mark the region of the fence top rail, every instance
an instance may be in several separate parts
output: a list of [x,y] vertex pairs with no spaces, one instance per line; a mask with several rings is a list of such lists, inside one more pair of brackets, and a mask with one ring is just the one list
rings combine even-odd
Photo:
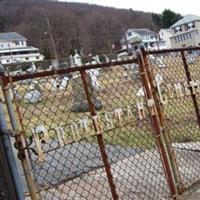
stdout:
[[7,75],[0,73],[0,76],[4,75],[4,83],[9,83],[11,78],[12,82],[15,82],[30,79],[39,78],[48,76],[59,75],[75,72],[80,72],[80,71],[93,69],[102,68],[100,69],[106,68],[127,64],[131,64],[136,63],[137,65],[137,59],[133,58],[135,59],[131,59],[119,61],[110,62],[99,64],[84,65],[80,66],[66,68],[60,69],[55,69],[38,72],[29,73],[16,75]]
[[167,53],[180,52],[192,50],[200,50],[200,47],[190,47],[186,48],[181,48],[167,49],[157,50],[151,51],[147,51],[145,52],[152,55],[155,54],[153,55],[158,54]]

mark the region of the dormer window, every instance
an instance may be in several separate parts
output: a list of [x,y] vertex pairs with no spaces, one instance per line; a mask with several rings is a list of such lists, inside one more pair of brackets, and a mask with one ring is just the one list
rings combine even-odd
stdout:
[[187,25],[188,27],[188,29],[195,28],[195,26],[194,22],[192,22]]
[[182,30],[181,26],[177,26],[176,28],[175,26],[175,33],[179,32],[183,31]]

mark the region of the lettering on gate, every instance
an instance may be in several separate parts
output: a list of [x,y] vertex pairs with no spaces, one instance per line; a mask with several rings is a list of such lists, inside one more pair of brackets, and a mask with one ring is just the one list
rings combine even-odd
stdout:
[[[151,115],[155,115],[155,104],[153,99],[149,99],[146,103],[139,102],[134,105],[130,105],[124,108],[118,108],[112,111],[101,113],[97,115],[90,117],[86,116],[81,119],[72,122],[66,125],[53,128],[48,130],[48,128],[43,125],[38,125],[31,129],[34,140],[36,145],[35,145],[38,155],[38,161],[42,162],[45,158],[44,152],[42,146],[43,143],[47,143],[53,140],[57,139],[59,146],[63,147],[63,146],[86,139],[90,138],[95,135],[102,134],[113,129],[124,126],[130,124],[135,121],[142,120],[146,119],[149,111]],[[162,104],[166,104],[170,99],[183,97],[186,96],[191,95],[191,90],[193,94],[200,93],[200,81],[190,81],[189,85],[187,82],[162,85],[163,84],[157,84],[157,89],[160,101]],[[53,133],[53,136],[50,135]]]

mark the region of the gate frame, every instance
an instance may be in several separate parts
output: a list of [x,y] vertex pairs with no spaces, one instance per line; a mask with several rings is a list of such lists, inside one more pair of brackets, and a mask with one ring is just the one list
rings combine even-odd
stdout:
[[[168,185],[170,190],[171,196],[174,200],[178,200],[179,194],[183,193],[186,189],[181,181],[174,151],[172,145],[170,134],[168,131],[164,112],[162,104],[159,100],[158,92],[151,66],[148,61],[147,54],[155,54],[176,52],[180,52],[182,57],[183,65],[188,83],[192,80],[190,74],[188,67],[187,60],[184,53],[187,50],[200,50],[200,46],[195,48],[171,49],[146,52],[143,47],[136,51],[137,59],[129,59],[124,61],[99,64],[91,66],[84,66],[65,69],[55,69],[51,71],[45,71],[31,74],[27,74],[12,76],[7,75],[4,71],[0,73],[3,92],[12,127],[15,133],[16,145],[17,146],[24,171],[27,183],[32,200],[38,200],[39,198],[31,169],[30,162],[28,155],[28,151],[23,133],[23,126],[20,131],[18,122],[20,121],[21,126],[21,117],[17,105],[15,104],[17,110],[18,120],[16,117],[13,105],[10,96],[9,90],[12,83],[21,80],[49,76],[66,73],[75,72],[79,72],[80,74],[90,113],[92,117],[96,115],[96,111],[88,83],[86,70],[98,68],[107,68],[116,65],[135,63],[139,65],[141,79],[145,92],[145,98],[151,119],[152,133],[155,139],[158,150]],[[110,165],[109,162],[102,134],[97,134],[97,139],[105,169],[112,196],[114,200],[118,200],[119,198],[115,186]],[[194,106],[199,127],[200,129],[200,113],[195,94],[193,94],[192,88],[189,86]],[[98,128],[96,126],[93,122],[96,133]]]

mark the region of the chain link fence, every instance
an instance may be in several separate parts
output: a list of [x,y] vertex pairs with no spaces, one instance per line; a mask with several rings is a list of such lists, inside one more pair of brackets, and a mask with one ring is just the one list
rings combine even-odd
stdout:
[[156,52],[151,52],[148,57],[150,65],[154,75],[155,79],[159,80],[157,84],[158,92],[167,122],[167,126],[170,131],[171,140],[177,163],[181,181],[185,188],[189,187],[199,179],[199,125],[200,125],[199,121],[200,117],[198,95],[199,97],[199,72],[198,74],[199,66],[199,58],[200,52],[198,48],[196,49],[176,50]]
[[[16,139],[16,147],[19,151],[18,158],[27,161],[28,165],[22,163],[25,170],[32,170],[32,182],[28,185],[32,199],[50,199],[54,200],[75,199],[132,199],[136,200],[147,199],[174,199],[199,178],[199,163],[198,140],[199,126],[198,121],[199,117],[198,108],[198,86],[190,87],[192,80],[198,80],[199,50],[174,50],[151,52],[137,51],[137,58],[129,57],[123,60],[115,57],[113,61],[101,64],[91,64],[78,67],[65,67],[58,69],[43,70],[40,63],[36,67],[42,70],[21,74],[15,74],[3,73],[2,78],[2,85],[5,98],[5,105],[8,109],[12,121],[14,117],[20,126],[15,129]],[[52,64],[47,61],[43,63],[47,68]],[[192,94],[195,88],[196,94]]]

